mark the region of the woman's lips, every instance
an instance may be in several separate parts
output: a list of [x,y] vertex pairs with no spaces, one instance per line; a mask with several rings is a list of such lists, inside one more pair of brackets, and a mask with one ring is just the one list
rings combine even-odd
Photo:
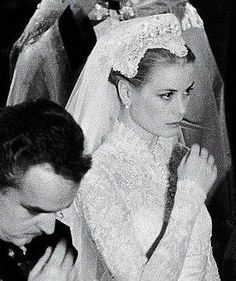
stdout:
[[180,126],[180,122],[173,122],[171,123],[167,123],[168,126],[173,127],[179,127]]

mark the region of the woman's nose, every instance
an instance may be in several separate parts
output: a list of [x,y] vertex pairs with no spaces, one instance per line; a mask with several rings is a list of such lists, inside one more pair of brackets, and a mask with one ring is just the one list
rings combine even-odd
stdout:
[[49,214],[41,214],[39,218],[39,220],[37,224],[38,228],[44,232],[45,233],[49,235],[53,233],[55,229],[56,215],[55,213],[51,213]]
[[184,94],[179,94],[181,95],[177,95],[176,99],[175,108],[175,113],[180,115],[184,115],[186,113],[187,109],[188,101],[189,101],[188,96]]

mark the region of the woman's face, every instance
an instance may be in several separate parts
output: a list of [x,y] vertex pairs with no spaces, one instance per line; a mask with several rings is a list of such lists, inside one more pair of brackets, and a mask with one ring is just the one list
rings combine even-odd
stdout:
[[172,64],[174,65],[162,65],[155,67],[149,76],[148,82],[140,89],[134,90],[134,94],[132,96],[132,101],[130,109],[130,113],[132,120],[144,130],[154,135],[166,137],[172,137],[178,134],[180,123],[186,112],[194,82],[193,79],[193,64],[189,63],[184,65]]

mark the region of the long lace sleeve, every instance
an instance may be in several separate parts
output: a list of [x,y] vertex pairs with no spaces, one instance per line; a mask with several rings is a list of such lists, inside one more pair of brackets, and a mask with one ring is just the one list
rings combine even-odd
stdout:
[[220,279],[218,271],[217,265],[213,256],[212,250],[211,246],[210,246],[207,259],[207,263],[206,272],[205,276],[204,281],[220,281]]
[[218,270],[214,258],[212,254],[211,239],[211,232],[212,226],[211,219],[207,210],[204,205],[202,209],[199,213],[196,220],[192,233],[186,258],[181,273],[181,275],[178,281],[186,281],[184,280],[192,281],[201,280],[210,281],[215,280],[220,281]]
[[171,216],[166,232],[159,244],[156,250],[149,261],[146,265],[140,280],[144,281],[149,281],[153,280],[164,281],[178,280],[180,276],[187,254],[192,231],[198,214],[202,207],[206,196],[204,192],[196,185],[190,181],[180,181],[177,185],[177,190],[174,207]]
[[150,260],[148,261],[139,244],[135,236],[134,232],[127,208],[118,193],[115,184],[115,179],[105,177],[101,177],[102,170],[96,175],[90,175],[84,180],[80,189],[83,203],[84,215],[92,236],[104,260],[114,279],[119,281],[134,280],[177,280],[183,265],[187,250],[192,228],[199,210],[202,206],[205,199],[205,194],[190,182],[179,182],[178,187],[179,192],[176,195],[176,201],[167,231]]

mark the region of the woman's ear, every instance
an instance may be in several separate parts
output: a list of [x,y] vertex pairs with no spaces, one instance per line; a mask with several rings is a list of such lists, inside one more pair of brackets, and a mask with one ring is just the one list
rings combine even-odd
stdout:
[[132,102],[132,90],[128,82],[121,79],[118,83],[118,93],[123,105],[127,108],[129,108]]

